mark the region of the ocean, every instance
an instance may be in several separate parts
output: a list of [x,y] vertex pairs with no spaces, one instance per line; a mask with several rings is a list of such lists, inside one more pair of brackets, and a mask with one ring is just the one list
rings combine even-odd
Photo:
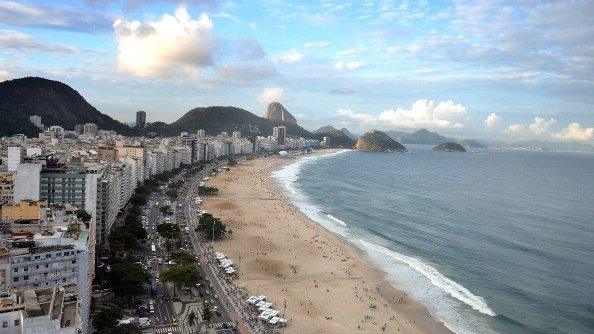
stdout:
[[425,305],[432,314],[455,333],[594,333],[594,155],[574,153],[477,150],[467,153],[434,153],[429,146],[411,145],[408,153],[371,153],[346,150],[323,156],[303,158],[273,173],[295,205],[305,214],[331,231],[341,235],[365,253],[369,261],[385,272],[391,284]]

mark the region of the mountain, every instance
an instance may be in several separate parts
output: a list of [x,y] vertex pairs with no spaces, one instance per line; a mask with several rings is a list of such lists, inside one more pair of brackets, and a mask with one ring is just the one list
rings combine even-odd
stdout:
[[265,115],[265,118],[271,120],[282,121],[288,123],[297,123],[295,117],[289,113],[290,112],[283,107],[279,102],[273,102],[268,105]]
[[36,137],[40,130],[30,122],[29,117],[33,115],[39,115],[46,126],[58,125],[67,130],[72,130],[76,124],[95,123],[101,130],[113,130],[121,134],[128,135],[133,134],[133,130],[126,125],[100,112],[91,105],[75,90],[69,86],[60,82],[37,77],[28,77],[1,82],[0,86],[0,136],[8,136],[19,133],[25,134],[29,137]]
[[457,143],[466,148],[487,148],[487,146],[480,141],[476,139],[464,139],[457,142]]
[[337,147],[347,147],[351,148],[355,144],[354,140],[349,137],[344,133],[340,130],[338,130],[333,127],[328,125],[329,126],[324,126],[312,132],[317,139],[321,140],[325,137],[327,137],[330,146]]
[[402,131],[390,130],[389,131],[385,131],[385,133],[393,139],[401,143],[403,143],[405,138],[409,138],[407,137],[411,134],[410,133]]
[[409,144],[432,144],[430,145],[438,144],[446,142],[453,141],[452,139],[440,135],[436,132],[432,132],[424,128],[416,131],[410,134],[405,138],[403,138],[404,143]]
[[357,140],[355,147],[355,149],[364,151],[379,152],[402,152],[406,151],[406,148],[383,132],[375,130],[366,133]]
[[433,148],[433,151],[444,152],[466,152],[466,149],[461,145],[457,143],[452,142],[448,142],[439,145]]
[[[264,118],[257,116],[246,110],[230,106],[211,106],[195,108],[189,111],[179,119],[168,126],[162,131],[169,135],[177,135],[181,132],[195,133],[199,129],[204,129],[208,135],[217,135],[224,131],[228,132],[230,135],[232,131],[241,131],[243,136],[248,137],[259,135],[266,136],[271,135],[274,127],[281,125],[286,126],[288,136],[302,137],[307,138],[314,138],[313,134],[294,123],[288,123],[278,120],[273,120]],[[154,130],[151,124],[147,129],[149,132]]]
[[325,126],[323,126],[316,130],[312,131],[312,133],[317,134],[332,132],[332,131],[336,131],[336,128],[332,127],[334,126],[327,125]]
[[352,133],[347,129],[346,128],[343,128],[339,130],[346,135],[348,137],[353,140],[357,139],[358,136],[357,136]]

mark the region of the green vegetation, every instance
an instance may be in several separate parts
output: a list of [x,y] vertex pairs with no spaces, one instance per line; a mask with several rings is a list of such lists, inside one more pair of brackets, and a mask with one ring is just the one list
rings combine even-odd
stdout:
[[214,195],[218,194],[218,188],[214,187],[204,186],[200,186],[199,185],[198,190],[199,195]]
[[195,256],[191,253],[183,251],[177,251],[179,252],[174,252],[170,254],[169,259],[170,257],[170,260],[174,261],[179,264],[193,264],[197,262],[196,256]]
[[168,253],[172,250],[172,241],[179,238],[181,235],[181,231],[178,225],[170,223],[163,223],[158,225],[157,225],[156,229],[158,234],[162,237],[166,239],[165,245]]
[[135,263],[128,259],[124,259],[116,263],[112,264],[107,273],[107,280],[116,298],[121,298],[123,302],[128,302],[130,298],[144,294],[147,290],[145,284],[149,283],[150,279],[150,275],[146,269],[140,265]]
[[203,309],[202,315],[202,319],[207,323],[208,323],[211,321],[213,313],[209,305],[205,303]]
[[91,220],[92,216],[84,209],[81,208],[76,211],[76,215],[78,219],[82,220],[83,222],[87,223]]
[[94,328],[99,332],[97,333],[102,333],[108,330],[113,329],[118,325],[118,321],[122,319],[123,315],[122,309],[115,307],[104,309],[95,315],[92,322]]
[[206,239],[210,240],[214,237],[215,240],[220,238],[229,232],[226,227],[219,218],[216,218],[209,214],[208,213],[201,216],[198,226],[196,229],[197,232],[202,234]]
[[160,211],[163,215],[168,216],[173,214],[173,212],[170,206],[171,205],[164,205],[160,207]]
[[112,229],[108,238],[112,250],[116,252],[129,251],[133,251],[139,246],[139,240],[146,240],[147,236],[147,233],[141,222],[136,216],[128,215],[124,221],[124,225]]
[[375,130],[366,133],[357,140],[355,147],[358,150],[374,152],[402,152],[406,151],[406,148],[383,132]]
[[197,317],[194,311],[195,310],[191,310],[187,317],[187,325],[191,328],[193,328],[197,323]]
[[175,286],[187,286],[193,284],[198,278],[198,270],[194,264],[186,264],[182,265],[177,265],[170,268],[164,272],[160,274],[162,281],[169,282],[174,284],[174,295],[175,293]]

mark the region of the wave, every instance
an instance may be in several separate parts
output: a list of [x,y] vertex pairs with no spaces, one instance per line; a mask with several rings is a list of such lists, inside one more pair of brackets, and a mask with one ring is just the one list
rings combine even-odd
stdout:
[[[443,299],[447,295],[477,311],[485,315],[493,317],[498,316],[487,304],[482,297],[475,295],[462,285],[450,279],[431,266],[416,258],[399,253],[357,237],[344,221],[337,218],[326,212],[311,202],[309,198],[296,187],[302,167],[317,160],[342,154],[353,150],[342,150],[330,154],[304,157],[294,163],[272,173],[273,177],[286,189],[294,205],[309,218],[331,231],[341,235],[354,245],[366,252],[371,256],[373,253],[388,257],[388,262],[384,263],[379,262],[375,263],[380,268],[398,279],[407,278],[412,280],[417,284],[426,279],[428,284],[435,287],[435,293],[443,297],[418,295],[427,305],[431,309],[435,311],[437,317],[452,331],[458,333],[473,333],[478,323],[483,323],[483,333],[490,332],[483,320],[472,316],[473,320],[459,318],[463,315],[455,310],[456,306],[445,304]],[[401,264],[411,269],[414,276],[400,272],[395,273],[393,270],[396,263]],[[420,289],[427,294],[429,290],[425,287]],[[437,297],[442,301],[436,300],[431,297]],[[413,288],[413,292],[419,289]]]
[[329,218],[335,222],[343,226],[348,226],[345,222],[335,217],[330,214],[324,212],[327,216]]
[[488,315],[493,317],[497,315],[487,304],[482,297],[474,295],[466,288],[460,284],[450,279],[441,273],[435,268],[427,264],[416,258],[404,255],[381,246],[360,239],[359,241],[363,247],[385,254],[398,261],[406,264],[425,277],[435,286],[446,292],[453,297],[459,300],[485,315]]

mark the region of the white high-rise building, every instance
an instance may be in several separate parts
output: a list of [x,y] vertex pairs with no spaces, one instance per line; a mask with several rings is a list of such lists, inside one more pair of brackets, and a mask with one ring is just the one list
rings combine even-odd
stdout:
[[7,166],[8,172],[16,172],[21,161],[22,155],[22,151],[21,147],[8,147],[7,154],[8,161]]
[[40,175],[42,168],[42,164],[38,163],[21,163],[18,168],[14,181],[14,203],[17,204],[22,200],[38,201],[40,198]]

